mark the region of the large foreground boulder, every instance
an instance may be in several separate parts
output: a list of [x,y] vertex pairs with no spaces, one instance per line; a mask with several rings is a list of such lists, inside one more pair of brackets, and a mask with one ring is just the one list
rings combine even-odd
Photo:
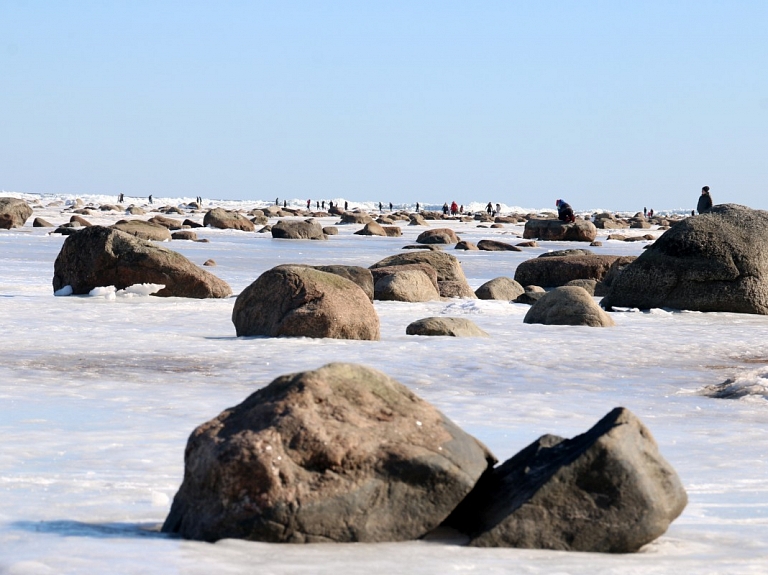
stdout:
[[715,205],[709,212],[683,220],[668,230],[615,278],[602,304],[607,309],[617,306],[645,309],[666,307],[707,312],[726,312],[768,314],[768,252],[765,248],[768,243],[768,212],[734,204]]
[[539,219],[533,218],[526,222],[523,235],[524,239],[533,239],[559,241],[573,241],[590,242],[594,241],[597,235],[597,230],[594,224],[588,221],[582,220],[578,220],[572,223],[568,223],[555,219]]
[[437,274],[437,278],[440,295],[444,297],[458,297],[475,298],[474,292],[468,284],[458,259],[451,255],[440,251],[414,251],[390,256],[370,266],[371,270],[383,267],[413,264],[426,264],[434,268]]
[[674,469],[661,455],[649,430],[626,408],[615,408],[586,433],[569,439],[546,434],[482,478],[475,489],[449,519],[448,523],[471,536],[470,545],[482,547],[515,547],[596,552],[631,553],[663,534],[687,504],[687,495]]
[[53,291],[57,291],[66,286],[71,286],[75,295],[87,294],[96,287],[114,286],[118,289],[141,283],[160,284],[166,286],[154,295],[165,297],[172,296],[194,298],[225,298],[233,293],[227,283],[195,265],[181,254],[118,230],[101,226],[90,226],[66,238],[54,264]]
[[203,220],[203,225],[206,226],[221,229],[232,229],[244,231],[255,231],[255,224],[248,219],[245,215],[233,210],[228,210],[221,208],[213,208],[206,213]]
[[584,288],[576,286],[563,286],[548,292],[536,301],[528,311],[524,319],[524,323],[529,324],[560,325],[601,327],[610,327],[615,325],[611,317],[605,313]]
[[237,297],[232,315],[232,319],[238,336],[299,337],[371,340],[380,340],[380,328],[379,319],[367,294],[355,283],[343,277],[304,266],[283,265],[266,271]]
[[272,237],[278,239],[300,239],[323,240],[328,238],[323,232],[321,224],[313,220],[308,221],[298,220],[279,220],[271,229]]
[[32,208],[23,200],[15,198],[5,197],[0,197],[0,229],[9,229],[23,226],[28,218],[33,214]]
[[617,265],[624,265],[634,260],[635,256],[594,255],[580,255],[554,256],[544,255],[527,260],[519,264],[515,272],[515,280],[522,285],[538,285],[544,287],[555,287],[562,286],[575,279],[593,279],[600,282],[606,276],[611,268],[616,262],[621,262]]
[[194,430],[186,446],[184,479],[161,530],[208,542],[230,537],[273,542],[376,542],[418,539],[440,524],[470,491],[478,479],[495,461],[487,448],[401,384],[375,370],[357,365],[336,363],[308,372],[281,376],[234,407]]

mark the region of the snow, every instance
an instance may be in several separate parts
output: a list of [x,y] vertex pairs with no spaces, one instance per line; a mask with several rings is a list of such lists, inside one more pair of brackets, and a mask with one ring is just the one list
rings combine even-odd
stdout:
[[[149,297],[163,286],[132,286],[121,294],[109,285],[88,296],[52,297],[53,263],[65,238],[46,228],[31,228],[31,219],[23,229],[0,230],[0,429],[0,574],[84,573],[393,573],[441,573],[471,571],[487,573],[764,573],[768,562],[768,317],[735,314],[629,310],[612,313],[617,327],[603,329],[522,324],[528,306],[500,301],[462,300],[423,303],[375,302],[381,321],[381,341],[237,338],[230,318],[235,299],[207,300]],[[360,362],[386,372],[435,405],[504,460],[544,433],[572,436],[584,431],[619,404],[632,410],[652,430],[662,453],[681,475],[690,504],[666,534],[635,555],[606,555],[511,549],[471,549],[443,539],[392,544],[277,545],[229,540],[211,544],[181,540],[157,533],[183,476],[183,451],[190,431],[280,375],[318,367],[332,361]],[[403,238],[355,237],[356,226],[339,226],[340,233],[326,241],[273,240],[266,234],[199,228],[197,234],[211,243],[175,241],[166,245],[200,264],[211,257],[219,265],[207,269],[230,284],[236,295],[267,269],[282,263],[369,265],[409,245],[424,228],[403,225]],[[574,247],[564,242],[540,242],[540,247],[517,252],[457,252],[472,288],[501,275],[512,277],[518,263],[549,250]],[[405,327],[415,319],[437,315],[469,317],[491,338],[430,338],[405,335]],[[491,238],[514,242],[522,225],[480,230],[472,223],[446,223],[469,241]],[[73,197],[41,197],[34,213],[56,224],[68,221],[70,213],[61,211]],[[637,256],[648,242],[605,241],[606,229],[596,253]],[[95,212],[88,221],[108,224],[126,216],[116,212]],[[232,201],[226,206],[250,209],[260,203]],[[722,399],[708,396],[723,383],[728,388]],[[336,218],[322,218],[322,225],[336,224]],[[623,230],[641,236],[650,230]]]

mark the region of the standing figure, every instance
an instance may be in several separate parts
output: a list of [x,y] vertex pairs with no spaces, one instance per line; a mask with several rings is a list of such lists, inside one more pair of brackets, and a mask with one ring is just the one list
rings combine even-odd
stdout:
[[416,213],[419,213],[420,209],[420,203],[418,202],[416,202]]
[[447,216],[449,212],[449,207],[446,201],[443,206],[442,208],[443,214]]
[[708,211],[713,207],[713,202],[709,192],[709,186],[703,186],[697,205],[697,212],[700,214]]
[[458,213],[458,206],[456,202],[454,201],[453,201],[450,207],[451,214],[452,216],[456,216]]
[[152,204],[153,203],[153,199],[151,194],[150,196],[149,194],[148,199],[149,204]]
[[311,206],[311,199],[308,199],[307,202],[307,210],[309,210]]
[[325,201],[324,199],[321,203],[323,211],[324,209],[325,211]]
[[488,215],[491,215],[493,211],[493,207],[491,202],[488,202],[486,209]]
[[561,199],[556,200],[556,206],[558,210],[558,220],[569,223],[575,221],[575,217],[572,209],[570,205]]
[[496,203],[496,215],[501,215],[501,211],[500,204],[498,203]]
[[646,207],[645,206],[643,211],[644,217],[648,218],[647,217],[648,215],[648,211]]
[[284,208],[288,207],[287,206],[287,200],[284,200],[283,205]]
[[393,206],[392,202],[389,202],[389,210],[392,211],[393,211]]
[[348,209],[348,203],[346,200],[344,203],[344,210],[347,211]]

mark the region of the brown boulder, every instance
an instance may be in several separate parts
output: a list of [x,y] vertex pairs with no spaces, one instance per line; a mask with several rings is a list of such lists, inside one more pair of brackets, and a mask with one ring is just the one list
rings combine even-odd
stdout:
[[519,296],[525,292],[524,288],[516,281],[507,277],[498,277],[487,282],[480,286],[475,292],[478,299],[489,300],[514,300]]
[[383,227],[378,223],[374,221],[366,223],[364,227],[358,231],[354,232],[355,235],[376,236],[381,236],[385,237],[387,234]]
[[279,220],[270,230],[273,238],[278,239],[299,239],[324,240],[328,238],[323,234],[322,227],[319,223],[313,220],[306,221],[298,220]]
[[338,275],[317,270],[304,266],[284,265],[266,271],[237,297],[232,315],[232,319],[238,336],[303,337],[372,340],[380,340],[379,319],[371,302],[363,290],[353,282]]
[[488,240],[484,239],[479,241],[477,245],[477,248],[482,251],[514,251],[521,252],[522,249],[511,244],[496,240]]
[[473,322],[465,318],[447,317],[428,317],[413,322],[406,327],[406,335],[435,336],[468,337],[489,337],[489,334],[480,328]]
[[111,226],[114,229],[119,230],[145,240],[163,241],[167,241],[172,239],[170,231],[165,227],[158,224],[142,220],[121,220]]
[[582,220],[578,220],[572,223],[566,223],[556,219],[531,219],[526,222],[523,235],[524,239],[533,239],[557,241],[574,241],[591,242],[596,239],[597,231],[595,225],[588,221]]
[[369,269],[373,270],[377,268],[408,264],[428,264],[436,270],[439,290],[441,297],[460,297],[475,298],[474,292],[469,286],[458,259],[451,255],[440,251],[417,251],[390,256],[372,265]]
[[255,225],[244,215],[232,210],[228,210],[221,208],[215,208],[208,211],[205,215],[203,221],[203,225],[206,226],[221,229],[232,229],[251,232],[255,230]]
[[460,240],[452,229],[446,228],[437,228],[424,231],[417,237],[416,242],[422,244],[455,244]]
[[597,281],[601,281],[615,262],[633,261],[634,256],[591,255],[585,256],[573,255],[569,256],[540,257],[527,260],[519,264],[515,273],[515,280],[522,285],[537,285],[545,287],[555,287],[564,285],[570,281],[577,279],[593,279]]
[[166,286],[154,295],[162,297],[215,298],[224,298],[231,295],[231,289],[224,281],[201,269],[182,255],[153,243],[115,229],[101,226],[91,226],[67,237],[54,263],[53,292],[70,285],[75,295],[86,294],[96,287],[111,286],[122,289],[132,285],[145,283],[160,284]]
[[575,286],[562,286],[549,291],[536,301],[528,311],[523,321],[527,324],[561,325],[599,327],[611,327],[615,325],[612,319],[594,300],[583,288]]
[[374,287],[374,296],[376,300],[387,301],[422,302],[440,299],[440,294],[424,271],[411,269],[406,271],[402,269],[379,278]]
[[155,223],[164,227],[170,230],[177,230],[181,229],[183,224],[180,220],[160,215],[156,215],[146,220],[152,223]]
[[471,251],[477,251],[479,250],[478,246],[469,241],[463,240],[456,244],[454,249],[460,250]]

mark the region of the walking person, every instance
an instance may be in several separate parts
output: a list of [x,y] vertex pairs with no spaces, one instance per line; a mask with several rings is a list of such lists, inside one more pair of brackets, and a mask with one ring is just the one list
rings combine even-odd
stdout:
[[708,211],[713,207],[713,202],[709,192],[709,186],[703,186],[697,205],[697,212],[700,214]]
[[491,215],[493,210],[493,207],[491,202],[488,202],[486,209],[488,215]]

